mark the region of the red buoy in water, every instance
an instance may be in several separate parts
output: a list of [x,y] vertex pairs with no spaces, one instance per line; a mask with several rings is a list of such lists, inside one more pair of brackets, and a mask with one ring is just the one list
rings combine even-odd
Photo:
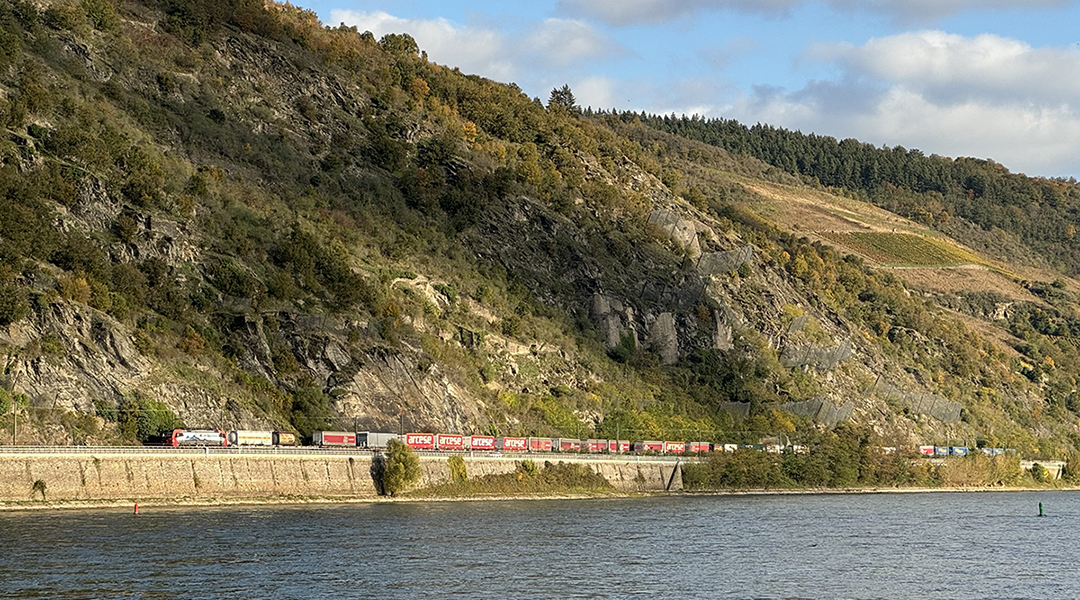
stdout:
[[139,507],[137,503],[135,503],[134,508],[134,514],[137,515],[139,514]]

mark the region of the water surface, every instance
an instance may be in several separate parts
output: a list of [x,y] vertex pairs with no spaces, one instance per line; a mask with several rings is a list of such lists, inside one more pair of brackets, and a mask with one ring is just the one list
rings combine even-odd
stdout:
[[[603,500],[409,503],[304,507],[144,508],[138,517],[119,510],[0,513],[0,598],[306,598],[532,598],[1001,599],[1071,599],[1080,596],[1080,552],[1072,534],[1080,523],[1080,492],[1022,493],[681,497]],[[1045,504],[1047,517],[1038,518],[1038,502]]]

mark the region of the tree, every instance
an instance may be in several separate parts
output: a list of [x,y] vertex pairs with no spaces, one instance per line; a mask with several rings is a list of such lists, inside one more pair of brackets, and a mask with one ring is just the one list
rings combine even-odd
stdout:
[[397,491],[402,491],[419,480],[422,474],[418,457],[412,448],[399,440],[390,440],[387,446],[385,462],[382,471],[381,487],[384,494],[393,496]]
[[576,104],[576,100],[569,85],[565,85],[560,88],[556,88],[552,90],[549,99],[548,108],[559,106],[563,107],[566,111],[572,114],[581,114],[581,108]]
[[116,410],[117,420],[122,434],[126,437],[144,443],[166,435],[174,429],[184,427],[184,423],[172,410],[169,406],[161,402],[135,395],[125,396],[119,403]]
[[468,479],[466,464],[463,458],[459,455],[455,455],[448,458],[448,464],[452,482],[457,483],[465,483]]
[[379,42],[388,52],[413,56],[419,55],[419,46],[413,37],[408,34],[396,34],[390,33],[381,38]]
[[12,283],[4,283],[0,285],[0,326],[4,326],[19,321],[28,315],[30,311],[26,290]]
[[310,438],[313,432],[331,427],[333,420],[333,413],[330,402],[330,398],[320,389],[313,387],[302,387],[294,393],[292,403],[292,424],[303,438]]

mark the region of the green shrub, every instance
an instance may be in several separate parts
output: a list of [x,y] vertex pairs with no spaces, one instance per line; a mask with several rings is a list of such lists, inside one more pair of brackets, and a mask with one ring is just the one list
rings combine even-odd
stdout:
[[333,414],[330,403],[330,398],[318,388],[305,387],[298,390],[293,394],[291,420],[294,427],[303,438],[310,438],[313,432],[326,429],[331,426]]
[[10,284],[0,284],[0,326],[4,326],[19,321],[28,316],[30,312],[30,308],[25,288]]
[[1031,476],[1034,481],[1038,483],[1044,483],[1050,481],[1050,474],[1047,468],[1038,463],[1032,465],[1030,470]]
[[463,458],[459,455],[455,455],[448,458],[448,464],[450,472],[450,478],[452,482],[459,483],[463,483],[468,480],[466,464]]
[[122,398],[116,408],[116,417],[122,437],[144,443],[165,436],[174,429],[184,427],[184,423],[172,410],[169,406],[159,401],[151,400],[136,394]]
[[412,448],[399,440],[391,439],[387,446],[380,487],[383,494],[392,496],[399,492],[403,491],[419,480],[422,474],[418,457]]
[[104,31],[111,31],[117,29],[120,23],[120,20],[110,0],[82,0],[82,5],[87,17],[90,22],[96,29]]
[[47,483],[43,480],[38,480],[34,481],[31,492],[31,496],[35,495],[40,493],[42,501],[46,501]]

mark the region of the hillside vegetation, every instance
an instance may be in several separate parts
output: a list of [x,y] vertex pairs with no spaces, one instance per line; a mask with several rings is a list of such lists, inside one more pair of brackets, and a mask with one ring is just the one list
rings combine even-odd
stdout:
[[[0,342],[5,356],[0,429],[20,418],[20,443],[107,443],[147,441],[173,427],[280,428],[306,435],[323,427],[750,442],[769,438],[825,444],[837,422],[853,422],[866,445],[959,444],[1016,447],[1025,455],[1059,457],[1080,446],[1075,380],[1080,313],[1065,275],[1022,281],[1002,264],[1073,271],[1068,209],[1080,194],[1071,182],[1032,180],[991,165],[895,152],[897,164],[850,183],[801,170],[823,153],[807,145],[787,164],[753,145],[714,147],[708,121],[692,131],[661,132],[664,118],[582,112],[569,89],[555,90],[546,103],[501,84],[432,63],[408,35],[373,36],[347,27],[325,27],[304,9],[247,0],[213,2],[58,0],[42,3],[0,1],[0,257]],[[892,266],[990,265],[1019,292],[923,289],[906,284]],[[874,213],[886,225],[809,233],[784,225],[787,205],[856,216],[866,200],[915,220]],[[1015,188],[1039,193],[1038,210],[1001,195]],[[1038,233],[1051,223],[1060,229],[1051,244]]]

